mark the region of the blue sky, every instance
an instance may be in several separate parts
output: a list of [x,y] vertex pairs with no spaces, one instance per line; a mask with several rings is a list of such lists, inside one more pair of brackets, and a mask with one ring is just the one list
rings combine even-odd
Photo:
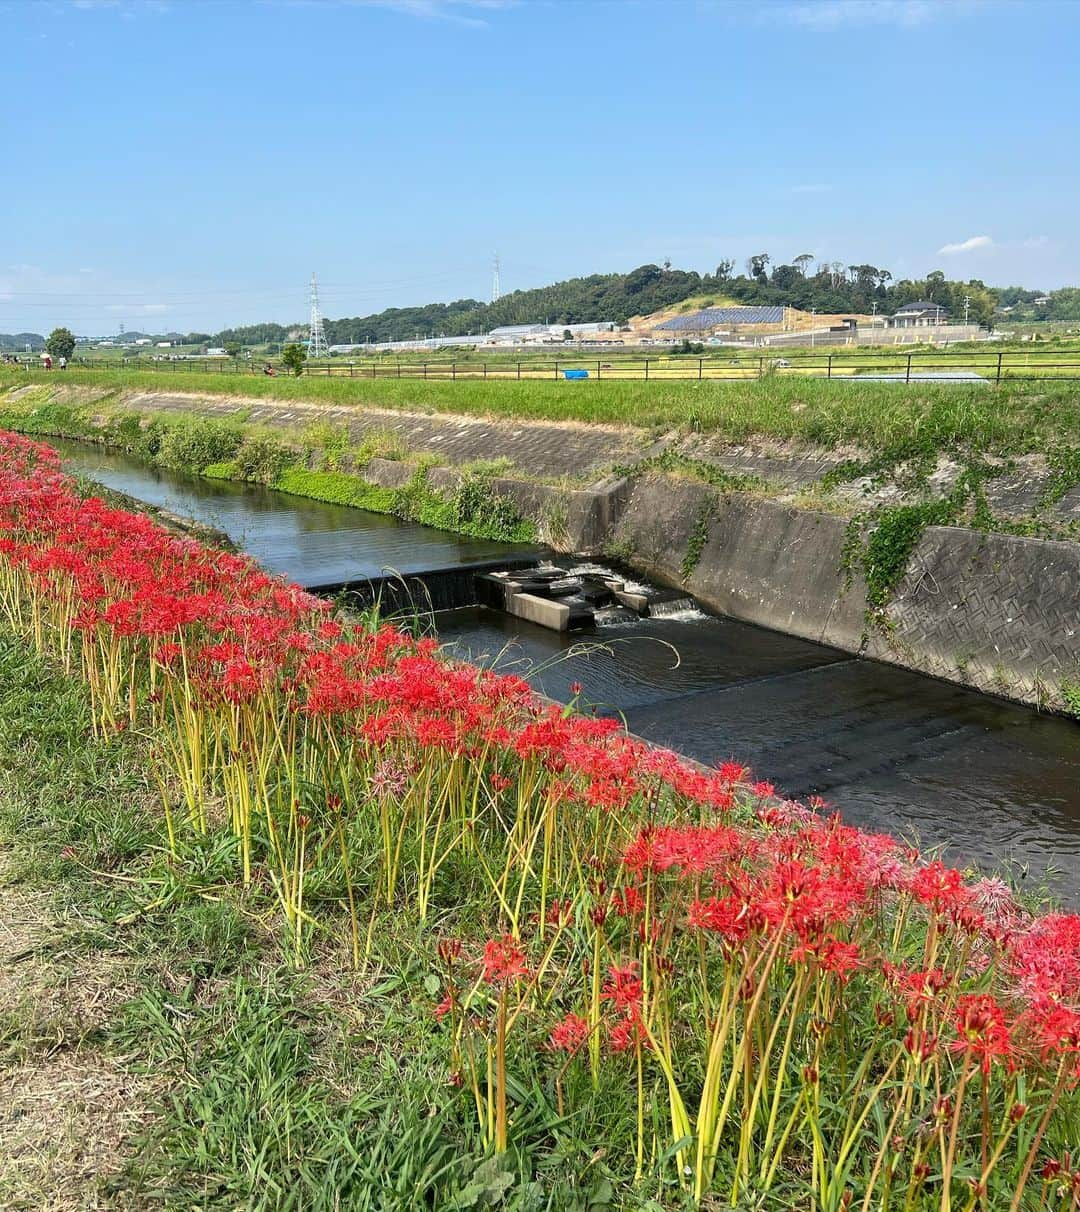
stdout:
[[703,271],[766,249],[776,262],[806,251],[821,259],[882,265],[901,278],[941,268],[950,276],[1050,288],[1080,282],[1080,240],[1077,235],[1080,5],[1072,0],[768,0],[745,4],[703,0],[248,0],[1,0],[0,144],[6,169],[0,200],[0,331],[45,330],[62,323],[85,335],[127,329],[215,329],[226,324],[303,318],[308,277],[317,270],[329,316],[490,293],[492,250],[501,253],[503,291],[660,260]]

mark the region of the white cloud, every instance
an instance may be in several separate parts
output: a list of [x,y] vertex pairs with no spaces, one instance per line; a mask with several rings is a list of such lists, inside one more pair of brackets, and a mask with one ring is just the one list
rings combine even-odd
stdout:
[[307,0],[307,2],[332,4],[341,3],[386,9],[403,15],[426,20],[440,20],[473,27],[480,27],[488,25],[483,15],[512,7],[516,4],[518,0]]
[[162,303],[141,304],[129,303],[113,303],[104,305],[104,311],[113,314],[143,314],[150,315],[163,313],[171,310],[171,305]]
[[905,29],[912,29],[929,23],[944,15],[944,10],[961,6],[934,4],[929,0],[796,0],[790,4],[767,6],[764,11],[772,17],[809,29],[844,29],[853,25],[897,25]]
[[761,0],[755,5],[714,1],[718,10],[730,19],[775,25],[791,25],[819,33],[830,33],[846,29],[890,27],[894,29],[918,29],[933,23],[971,16],[993,4],[1003,4],[1011,0]]
[[1044,235],[1039,235],[1026,238],[1021,242],[1022,247],[1026,249],[1032,249],[1045,248],[1051,243],[1048,237]]
[[993,247],[993,240],[987,235],[972,236],[964,241],[953,243],[947,243],[937,250],[940,255],[954,255]]
[[[170,11],[169,0],[67,0],[73,8],[90,12],[99,11],[116,13],[125,18],[130,19],[143,14],[164,14]],[[64,6],[53,4],[55,8]]]

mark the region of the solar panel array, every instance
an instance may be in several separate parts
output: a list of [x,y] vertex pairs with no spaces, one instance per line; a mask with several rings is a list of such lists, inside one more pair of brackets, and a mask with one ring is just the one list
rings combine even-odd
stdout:
[[659,325],[657,329],[671,331],[704,331],[710,328],[727,324],[775,324],[784,322],[784,306],[745,306],[743,307],[709,308],[673,318]]

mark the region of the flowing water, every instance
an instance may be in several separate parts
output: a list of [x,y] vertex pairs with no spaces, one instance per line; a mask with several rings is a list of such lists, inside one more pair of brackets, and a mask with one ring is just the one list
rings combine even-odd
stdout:
[[[528,676],[537,689],[562,701],[571,698],[571,683],[581,683],[581,702],[623,717],[632,732],[703,761],[742,760],[788,796],[822,795],[854,823],[942,845],[954,861],[975,861],[991,868],[1010,863],[1018,880],[1048,885],[1071,903],[1080,904],[1080,726],[886,665],[854,659],[836,650],[695,610],[689,602],[671,602],[666,617],[629,621],[619,614],[583,633],[560,635],[483,608],[454,609],[435,616],[440,637],[457,652]],[[159,472],[134,459],[77,443],[56,442],[71,468],[136,497],[221,528],[266,566],[310,586],[377,575],[388,568],[412,572],[522,555],[522,547],[471,540],[353,509],[317,503],[261,488]]]

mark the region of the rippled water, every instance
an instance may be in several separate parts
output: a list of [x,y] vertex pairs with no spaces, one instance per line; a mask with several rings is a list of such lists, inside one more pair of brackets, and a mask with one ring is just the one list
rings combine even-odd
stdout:
[[[604,713],[620,714],[635,733],[709,763],[737,757],[790,796],[822,795],[854,823],[948,846],[953,859],[996,866],[1006,860],[1017,865],[1017,878],[1040,883],[1049,869],[1052,889],[1074,903],[1080,903],[1080,726],[953,686],[739,622],[696,614],[598,627],[566,637],[490,611],[470,609],[437,615],[439,634],[456,652],[516,670],[553,698],[568,699],[572,682],[581,682],[583,699]],[[387,566],[412,572],[489,558],[521,549],[471,541],[356,510],[319,504],[262,489],[155,472],[131,459],[72,443],[60,443],[71,466],[131,495],[217,525],[269,567],[312,585],[376,574]]]
[[1039,881],[1049,867],[1057,869],[1052,886],[1080,902],[1080,726],[925,677],[735,621],[709,617],[699,621],[647,620],[566,639],[478,609],[440,615],[440,635],[461,653],[536,672],[531,680],[552,697],[566,699],[572,682],[582,684],[582,697],[606,714],[618,712],[633,732],[707,763],[738,758],[790,796],[822,795],[855,824],[921,838],[924,844],[949,844],[954,858],[995,865],[1006,859],[1030,870],[1027,879]]

